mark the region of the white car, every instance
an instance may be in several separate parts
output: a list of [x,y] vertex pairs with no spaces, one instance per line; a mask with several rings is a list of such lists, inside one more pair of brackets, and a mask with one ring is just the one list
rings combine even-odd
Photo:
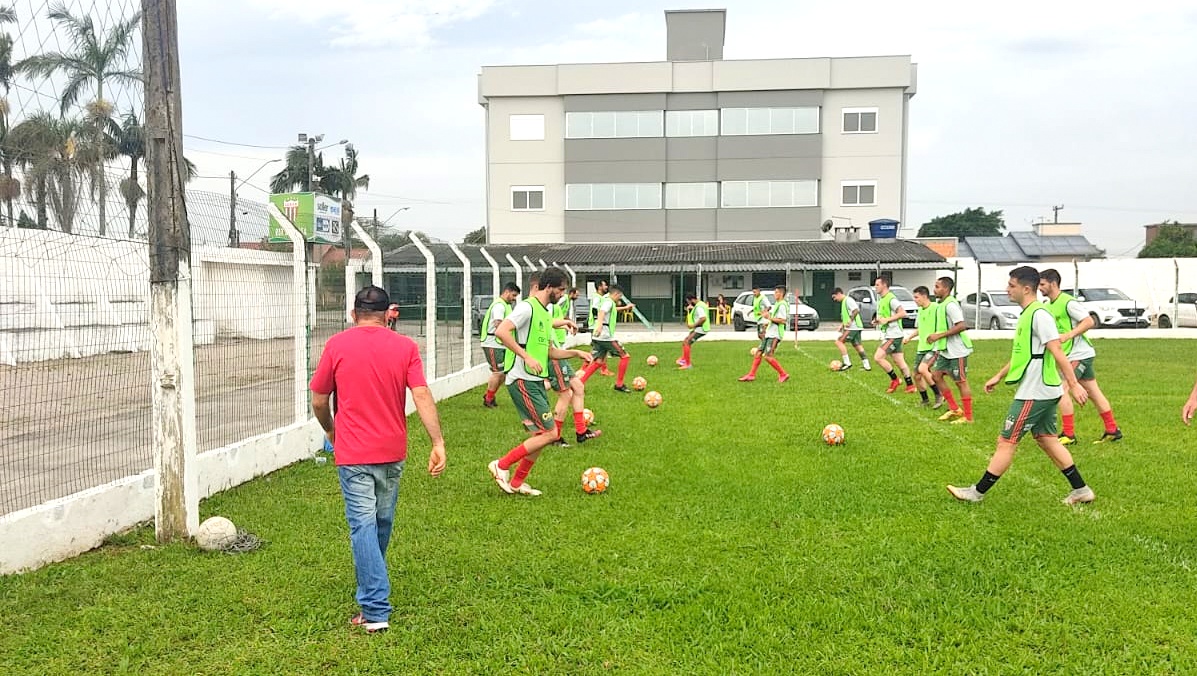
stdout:
[[1181,293],[1173,298],[1169,298],[1168,303],[1159,309],[1158,320],[1158,328],[1187,327],[1197,327],[1197,293]]
[[[797,300],[793,293],[788,293],[785,297],[791,308],[791,315],[788,329],[793,330],[805,330],[814,331],[819,327],[820,317],[815,309]],[[733,326],[736,331],[743,331],[756,323],[751,317],[752,313],[753,299],[752,292],[748,291],[741,294],[735,298],[732,307],[732,316]],[[771,307],[774,301],[774,295],[772,291],[761,290],[761,295],[764,299],[765,308]]]
[[1097,327],[1135,327],[1146,328],[1151,324],[1146,305],[1130,298],[1119,290],[1111,287],[1087,287],[1078,289],[1074,295],[1076,299],[1089,313]]

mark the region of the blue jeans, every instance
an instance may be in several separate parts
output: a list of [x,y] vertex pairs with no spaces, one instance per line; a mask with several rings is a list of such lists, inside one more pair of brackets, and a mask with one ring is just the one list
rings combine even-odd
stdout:
[[338,471],[348,525],[357,585],[356,599],[366,620],[373,622],[388,621],[392,608],[389,601],[390,586],[385,557],[391,534],[401,478],[404,468],[404,461],[394,463],[338,466]]

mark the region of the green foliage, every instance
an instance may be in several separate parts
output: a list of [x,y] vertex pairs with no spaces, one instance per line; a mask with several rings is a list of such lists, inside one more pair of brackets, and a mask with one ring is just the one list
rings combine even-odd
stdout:
[[1186,258],[1197,257],[1197,241],[1190,230],[1174,222],[1161,224],[1153,241],[1139,252],[1138,258]]
[[[1191,460],[1197,453],[1197,431],[1182,427],[1178,411],[1192,383],[1193,340],[1101,341],[1102,385],[1129,437],[1117,445],[1090,446],[1102,426],[1090,404],[1078,410],[1077,465],[1099,495],[1092,506],[1070,508],[1059,504],[1069,485],[1030,439],[983,504],[957,504],[942,487],[979,479],[1014,392],[1008,386],[986,396],[979,385],[1007,359],[1010,341],[979,340],[970,364],[977,425],[945,425],[911,395],[884,396],[884,373],[830,373],[826,361],[839,357],[830,343],[783,344],[777,356],[796,378],[780,386],[766,365],[755,383],[734,382],[749,367],[748,342],[698,342],[690,372],[668,368],[680,346],[629,344],[633,368],[665,396],[662,408],[649,411],[638,396],[612,392],[610,378],[590,378],[586,399],[605,434],[596,441],[544,451],[528,482],[546,492],[540,499],[505,495],[489,480],[485,464],[525,438],[506,393],[494,411],[480,407],[481,388],[438,404],[450,456],[442,478],[427,476],[428,439],[415,415],[409,419],[410,449],[388,559],[396,609],[390,633],[368,637],[350,629],[354,584],[343,506],[333,465],[304,462],[204,500],[201,517],[222,514],[268,543],[247,555],[205,554],[183,544],[156,546],[147,527],[78,558],[23,575],[0,578],[0,673],[323,674],[382,673],[476,674],[971,673],[1192,673],[1197,670],[1197,562],[1192,551]],[[609,470],[613,485],[603,496],[585,496],[577,485],[582,470],[597,465]],[[847,428],[846,446],[825,447],[818,433],[830,421]],[[643,366],[649,353],[662,358],[655,370]]]
[[486,244],[486,231],[485,227],[481,227],[468,233],[463,238],[462,243],[467,244],[473,244],[482,245]]
[[918,237],[953,237],[960,238],[972,236],[1001,236],[1006,229],[1002,210],[986,211],[982,206],[955,213],[937,217],[922,225],[918,233]]

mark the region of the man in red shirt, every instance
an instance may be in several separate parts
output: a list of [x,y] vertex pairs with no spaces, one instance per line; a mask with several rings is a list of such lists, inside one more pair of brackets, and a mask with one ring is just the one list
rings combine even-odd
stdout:
[[[387,629],[392,608],[389,601],[390,586],[385,559],[407,452],[406,391],[410,388],[418,414],[433,443],[427,471],[434,477],[442,473],[446,463],[444,444],[435,403],[425,379],[422,362],[415,341],[388,329],[386,316],[390,303],[385,289],[369,285],[357,293],[353,312],[354,326],[329,338],[311,381],[313,411],[334,447],[334,456],[346,509],[357,586],[356,599],[362,610],[349,621],[371,633]],[[335,420],[330,406],[330,398],[335,392],[337,405]]]

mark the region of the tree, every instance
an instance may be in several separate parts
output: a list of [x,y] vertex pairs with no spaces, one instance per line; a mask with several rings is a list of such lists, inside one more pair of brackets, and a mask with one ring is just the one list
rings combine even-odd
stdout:
[[71,39],[73,52],[49,52],[28,57],[15,65],[14,69],[31,77],[49,77],[60,71],[66,76],[66,83],[60,96],[60,106],[63,117],[76,104],[81,93],[90,87],[95,89],[95,99],[87,105],[86,130],[89,143],[82,160],[90,160],[93,164],[86,169],[93,189],[98,185],[99,199],[100,234],[106,234],[107,227],[106,212],[108,188],[103,163],[117,154],[112,141],[114,123],[111,118],[113,107],[104,98],[106,84],[123,83],[140,86],[141,73],[127,65],[127,56],[133,44],[133,34],[140,24],[141,14],[137,12],[113,26],[103,36],[99,35],[91,16],[76,17],[60,0],[50,7],[47,16],[66,30]]
[[369,175],[357,175],[359,164],[356,149],[350,145],[345,152],[345,156],[337,167],[322,167],[318,173],[321,190],[327,194],[340,197],[346,201],[352,202],[356,195],[358,189],[368,189],[370,180]]
[[1197,257],[1197,241],[1189,229],[1174,221],[1161,223],[1155,238],[1139,252],[1138,258],[1190,258]]
[[119,189],[126,202],[128,214],[128,237],[132,240],[136,235],[136,218],[139,204],[146,194],[139,181],[139,163],[145,155],[144,130],[135,111],[131,110],[123,118],[117,144],[117,148],[120,154],[130,159],[129,175],[120,182]]
[[937,217],[922,225],[918,233],[918,237],[953,237],[960,238],[974,236],[1002,236],[1006,228],[1001,210],[987,211],[982,207],[978,207],[951,214]]
[[289,148],[284,156],[285,167],[272,177],[270,186],[272,193],[286,193],[298,188],[300,192],[312,192],[312,184],[308,179],[320,176],[324,170],[322,158],[322,153],[317,153],[313,160],[312,177],[309,176],[308,155],[308,147],[304,145],[296,145]]
[[[13,82],[14,68],[12,61],[13,38],[6,32],[0,35],[0,85],[4,90],[4,95],[0,99],[0,167],[3,171],[3,175],[0,179],[0,198],[5,202],[7,221],[10,225],[13,221],[13,200],[21,195],[21,184],[13,175],[13,160],[10,153],[5,151],[5,141],[10,130],[10,105],[7,98]],[[13,7],[0,7],[0,24],[15,23],[17,17]]]
[[463,239],[462,243],[467,244],[480,244],[478,245],[486,244],[486,232],[485,227],[481,227],[466,234]]

